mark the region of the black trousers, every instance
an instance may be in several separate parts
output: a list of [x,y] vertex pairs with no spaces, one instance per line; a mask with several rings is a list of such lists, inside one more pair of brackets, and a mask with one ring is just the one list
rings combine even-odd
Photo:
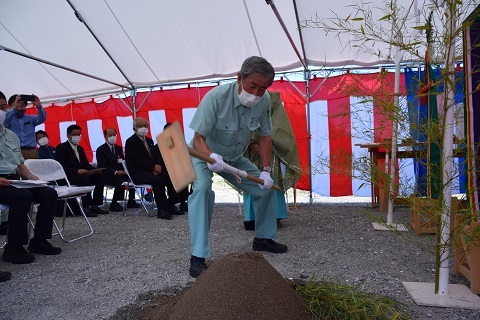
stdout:
[[53,220],[57,205],[57,192],[52,188],[46,187],[23,189],[12,187],[0,187],[0,203],[4,204],[9,206],[9,213],[8,217],[9,227],[7,237],[8,244],[12,246],[23,245],[28,244],[28,215],[32,202],[39,204],[34,231],[34,238],[41,240],[50,239],[52,235]]
[[76,175],[69,176],[68,178],[71,185],[88,186],[95,186],[93,193],[93,199],[91,194],[87,194],[86,196],[82,197],[82,207],[89,207],[93,205],[96,206],[101,206],[103,203],[103,190],[105,182],[104,181],[104,175],[100,174],[84,175],[74,174]]
[[[105,184],[109,185],[113,185],[115,186],[114,193],[112,199],[112,203],[123,200],[124,198],[124,186],[121,184],[128,181],[128,177],[125,175],[115,175],[111,176],[105,176]],[[134,200],[135,198],[135,190],[133,189],[129,189],[129,197],[128,195],[129,200]]]

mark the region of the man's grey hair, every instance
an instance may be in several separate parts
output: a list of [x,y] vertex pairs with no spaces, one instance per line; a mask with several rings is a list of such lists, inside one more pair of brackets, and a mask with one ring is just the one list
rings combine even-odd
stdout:
[[136,125],[139,119],[144,119],[148,121],[148,120],[142,117],[138,117],[134,119],[133,120],[133,124],[132,122],[133,128],[134,130],[136,127]]
[[273,83],[274,75],[275,77],[275,72],[273,66],[265,59],[261,57],[255,56],[251,56],[244,61],[241,68],[240,73],[243,81],[247,78],[252,75],[261,75],[266,77],[270,79],[269,86]]

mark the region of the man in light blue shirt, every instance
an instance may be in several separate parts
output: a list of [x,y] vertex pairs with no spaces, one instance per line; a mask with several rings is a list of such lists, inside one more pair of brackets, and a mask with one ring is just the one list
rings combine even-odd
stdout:
[[[11,107],[7,112],[4,124],[5,127],[11,130],[19,137],[22,154],[25,159],[35,159],[39,157],[36,149],[37,141],[36,143],[35,127],[40,124],[44,123],[46,120],[46,113],[39,98],[34,95],[19,95],[17,94],[10,97],[8,102]],[[32,101],[33,105],[37,108],[38,115],[26,115],[25,112],[28,101]]]
[[[210,256],[209,234],[215,195],[212,189],[212,177],[214,172],[245,192],[252,195],[255,212],[259,213],[256,220],[256,236],[253,242],[253,250],[283,253],[288,250],[287,246],[273,241],[277,236],[277,227],[272,188],[273,182],[270,176],[270,162],[272,150],[270,108],[270,97],[266,89],[273,83],[275,73],[271,64],[264,58],[253,56],[245,60],[235,82],[217,87],[209,91],[202,100],[189,127],[196,132],[189,146],[215,159],[216,163],[211,164],[196,158],[192,159],[197,177],[193,184],[193,191],[188,200],[188,206],[191,243],[190,275],[196,279],[206,268],[205,259]],[[254,132],[258,134],[258,140],[262,165],[262,172],[242,155]],[[239,182],[235,176],[224,171],[225,163],[258,177],[264,181],[263,186],[247,179]]]

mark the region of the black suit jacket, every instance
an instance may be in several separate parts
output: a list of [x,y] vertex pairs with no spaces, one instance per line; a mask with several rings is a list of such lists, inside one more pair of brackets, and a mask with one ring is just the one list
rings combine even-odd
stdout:
[[134,134],[126,140],[125,147],[125,158],[130,175],[135,183],[146,183],[143,181],[149,181],[153,174],[154,166],[158,164],[162,165],[155,151],[155,147],[152,139],[145,137],[150,150],[150,155],[144,145],[142,139],[135,134]]
[[59,162],[63,167],[66,174],[69,179],[73,176],[77,174],[78,169],[82,169],[91,170],[95,168],[88,162],[84,149],[78,145],[77,148],[79,154],[80,162],[77,158],[69,142],[65,141],[65,142],[60,144],[56,147],[55,160]]
[[118,160],[119,158],[123,160],[124,158],[122,147],[118,146],[119,145],[114,145],[115,154],[113,154],[111,150],[109,145],[106,143],[97,148],[96,152],[97,166],[99,168],[106,168],[102,172],[109,176],[113,176],[116,170],[124,170],[122,163],[119,163]]

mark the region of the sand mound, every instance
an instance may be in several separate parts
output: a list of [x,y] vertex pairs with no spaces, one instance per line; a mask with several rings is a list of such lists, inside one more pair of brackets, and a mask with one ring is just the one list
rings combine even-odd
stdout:
[[285,320],[289,319],[296,320],[307,319],[304,306],[292,287],[288,283],[259,253],[232,253],[213,263],[196,281],[192,287],[186,291],[173,308],[169,319],[174,320],[197,319],[240,319],[244,320],[279,319]]

